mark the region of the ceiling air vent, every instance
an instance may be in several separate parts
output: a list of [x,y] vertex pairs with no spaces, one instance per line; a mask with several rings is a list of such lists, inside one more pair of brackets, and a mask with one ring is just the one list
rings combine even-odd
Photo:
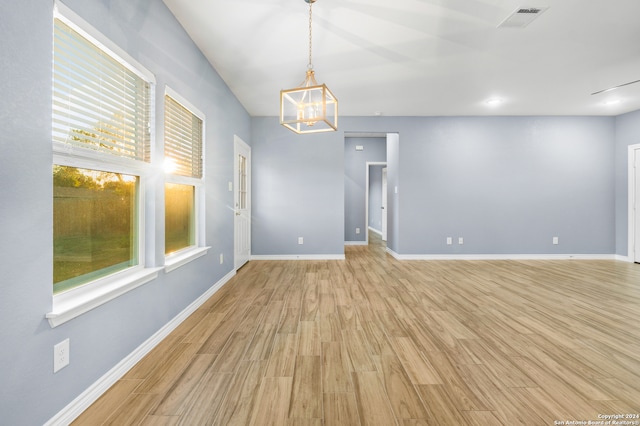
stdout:
[[504,20],[497,26],[500,28],[523,28],[525,27],[544,12],[549,7],[519,7],[513,12]]

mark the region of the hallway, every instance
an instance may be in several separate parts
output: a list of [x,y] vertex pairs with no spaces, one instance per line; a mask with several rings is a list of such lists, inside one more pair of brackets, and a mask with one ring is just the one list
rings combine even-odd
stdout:
[[74,424],[217,425],[552,425],[557,420],[598,420],[598,414],[640,413],[640,266],[612,261],[398,261],[387,254],[379,236],[370,232],[370,246],[345,246],[346,261],[252,261],[78,418]]

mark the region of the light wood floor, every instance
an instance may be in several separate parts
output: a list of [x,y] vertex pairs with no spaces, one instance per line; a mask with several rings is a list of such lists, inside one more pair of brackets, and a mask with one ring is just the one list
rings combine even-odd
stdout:
[[218,425],[553,425],[554,421],[597,420],[599,415],[640,413],[640,265],[609,261],[397,261],[387,254],[374,233],[369,246],[346,246],[346,261],[252,261],[83,414],[73,424]]

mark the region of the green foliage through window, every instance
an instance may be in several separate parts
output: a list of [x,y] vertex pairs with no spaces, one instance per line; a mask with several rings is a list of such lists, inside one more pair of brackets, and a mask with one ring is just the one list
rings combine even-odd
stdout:
[[137,264],[138,243],[136,230],[138,178],[132,175],[54,165],[53,170],[53,195],[54,285],[54,294],[102,277]]

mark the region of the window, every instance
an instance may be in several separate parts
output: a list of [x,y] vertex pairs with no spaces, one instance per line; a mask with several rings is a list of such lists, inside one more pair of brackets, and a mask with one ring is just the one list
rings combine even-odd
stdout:
[[139,177],[130,175],[55,165],[53,169],[54,191],[54,222],[53,226],[54,238],[54,294],[138,264],[138,237],[136,229]]
[[165,190],[165,253],[167,257],[166,263],[170,268],[174,266],[175,259],[181,258],[181,254],[197,252],[199,247],[203,245],[202,220],[203,216],[203,203],[199,201],[202,186],[203,168],[203,115],[168,87],[164,100],[164,157],[166,177]]
[[238,184],[237,205],[238,209],[243,210],[247,208],[247,194],[248,196],[247,187],[247,158],[242,155],[238,155]]
[[[52,131],[53,155],[53,277],[54,311],[46,315],[53,327],[123,293],[122,289],[143,284],[157,275],[157,269],[144,268],[144,210],[144,189],[151,162],[151,111],[154,76],[62,4],[56,1],[54,17]],[[96,303],[96,293],[101,300]]]
[[165,143],[164,147],[165,159],[171,174],[198,179],[202,178],[203,163],[202,159],[203,139],[203,120],[168,94],[165,97]]
[[91,149],[101,154],[121,157],[148,162],[150,158],[150,83],[61,20],[55,18],[54,31],[53,110],[53,141],[85,149]]
[[195,245],[195,211],[194,207],[195,203],[195,190],[194,186],[171,183],[165,183],[165,253],[169,254],[191,246]]

